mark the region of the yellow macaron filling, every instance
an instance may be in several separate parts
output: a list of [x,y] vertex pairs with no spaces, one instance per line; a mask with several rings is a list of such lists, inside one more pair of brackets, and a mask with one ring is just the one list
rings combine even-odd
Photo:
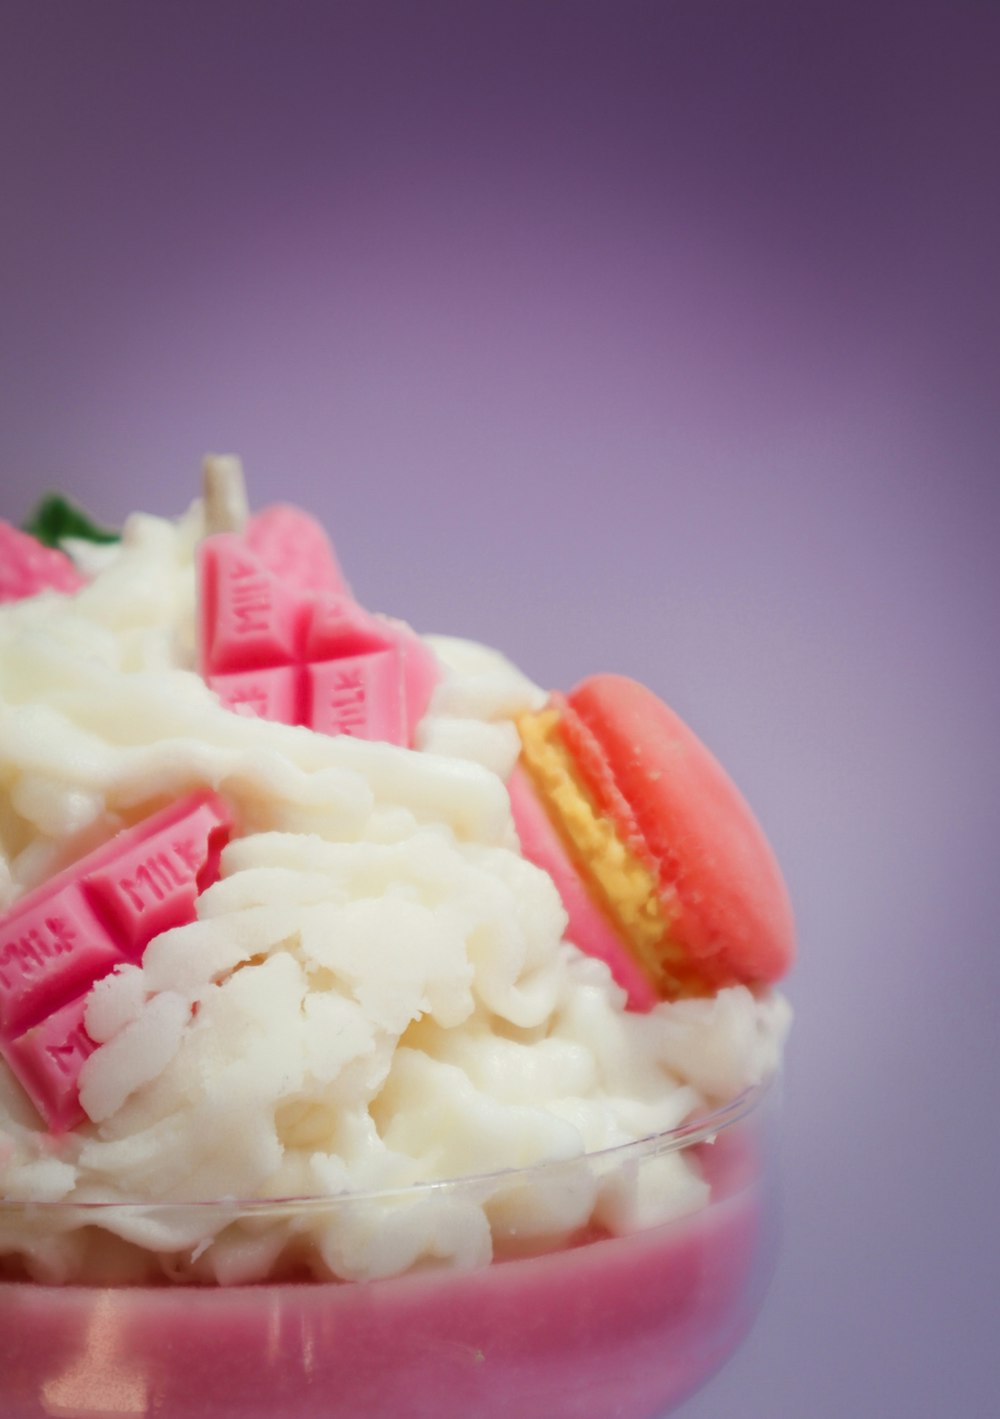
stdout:
[[517,722],[523,748],[522,761],[544,806],[587,884],[659,993],[671,997],[700,993],[703,988],[693,976],[682,951],[669,939],[669,920],[659,896],[656,877],[622,839],[614,821],[600,810],[578,773],[571,753],[557,733],[560,716],[558,708],[547,708],[538,713],[522,715]]

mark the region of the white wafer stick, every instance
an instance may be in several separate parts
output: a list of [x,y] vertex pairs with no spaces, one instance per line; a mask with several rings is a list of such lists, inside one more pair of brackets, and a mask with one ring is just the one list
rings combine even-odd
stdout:
[[206,534],[225,532],[241,532],[245,527],[249,514],[249,506],[241,460],[235,455],[207,454],[202,463],[204,513]]

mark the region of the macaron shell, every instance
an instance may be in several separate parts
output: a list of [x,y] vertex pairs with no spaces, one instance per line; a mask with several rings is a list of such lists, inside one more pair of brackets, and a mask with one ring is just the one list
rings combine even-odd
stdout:
[[625,990],[630,1008],[649,1011],[659,998],[650,981],[611,923],[591,896],[524,770],[516,768],[508,784],[512,810],[524,854],[552,877],[568,915],[567,936],[578,949],[605,962],[619,985]]
[[648,689],[624,676],[600,675],[587,679],[568,695],[560,730],[577,759],[580,772],[603,809],[614,818],[625,840],[656,861],[662,900],[671,918],[671,938],[686,950],[713,987],[740,982],[752,985],[775,981],[787,971],[794,957],[794,923],[787,890],[775,857],[751,809],[724,769],[684,722]]

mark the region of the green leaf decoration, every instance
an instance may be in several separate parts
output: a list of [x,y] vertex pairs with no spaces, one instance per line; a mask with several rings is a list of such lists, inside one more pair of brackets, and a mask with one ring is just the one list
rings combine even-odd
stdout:
[[90,516],[64,495],[57,493],[49,493],[42,497],[23,525],[23,530],[48,547],[57,548],[65,538],[75,538],[101,544],[113,543],[121,539],[119,533],[96,524]]

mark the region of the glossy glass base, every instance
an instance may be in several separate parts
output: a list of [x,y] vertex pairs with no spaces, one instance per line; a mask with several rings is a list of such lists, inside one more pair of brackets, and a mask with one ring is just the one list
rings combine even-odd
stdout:
[[0,1411],[6,1419],[110,1419],[148,1415],[161,1419],[502,1419],[649,1419],[663,1415],[707,1379],[733,1350],[753,1321],[769,1276],[775,1240],[768,1099],[756,1097],[714,1135],[674,1136],[615,1151],[615,1167],[643,1170],[667,1147],[692,1147],[713,1191],[708,1205],[690,1216],[625,1236],[602,1236],[473,1271],[429,1270],[366,1283],[297,1282],[246,1286],[50,1287],[15,1281],[0,1283]]

